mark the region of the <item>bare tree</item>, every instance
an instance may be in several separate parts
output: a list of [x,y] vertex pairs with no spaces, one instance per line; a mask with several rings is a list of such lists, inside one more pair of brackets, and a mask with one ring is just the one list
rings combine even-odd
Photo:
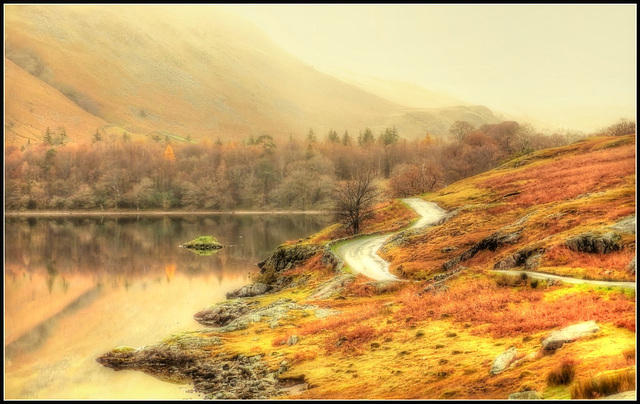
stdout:
[[462,142],[469,133],[474,130],[473,125],[466,121],[462,121],[458,120],[453,123],[449,128],[449,132],[452,137],[460,142]]
[[382,192],[375,183],[376,174],[374,170],[370,169],[365,169],[360,171],[350,180],[342,182],[337,188],[336,195],[336,201],[337,219],[352,235],[359,234],[362,222],[373,215],[372,209]]

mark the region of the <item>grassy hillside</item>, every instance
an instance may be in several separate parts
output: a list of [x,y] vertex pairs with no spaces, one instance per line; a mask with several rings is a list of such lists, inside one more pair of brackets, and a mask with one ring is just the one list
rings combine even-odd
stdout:
[[[506,163],[502,167],[452,185],[422,198],[434,201],[451,213],[447,221],[433,227],[393,237],[382,249],[394,272],[408,281],[386,284],[351,275],[348,266],[334,273],[335,262],[327,259],[326,242],[345,236],[336,224],[309,238],[282,247],[280,254],[311,257],[279,272],[272,293],[240,299],[237,305],[264,308],[288,302],[307,305],[286,311],[285,317],[265,317],[240,330],[225,332],[224,328],[209,328],[197,337],[220,338],[218,345],[205,347],[209,363],[247,356],[258,360],[289,384],[306,383],[306,389],[287,398],[308,399],[505,399],[514,392],[533,391],[540,397],[552,399],[593,398],[635,389],[635,290],[609,286],[577,285],[563,282],[502,274],[493,270],[522,269],[594,279],[635,280],[635,215],[635,135],[593,138],[561,148],[543,150]],[[366,223],[362,232],[401,230],[416,216],[398,200],[380,205],[375,217]],[[541,343],[554,331],[593,319],[600,329],[554,350],[543,349]],[[117,349],[108,355],[123,363],[162,350],[156,346],[137,351]],[[495,359],[505,352],[513,353],[509,368],[491,374]],[[187,336],[176,336],[163,343],[170,348]],[[585,234],[590,235],[577,244],[568,241]],[[334,310],[332,315],[320,317],[320,309]],[[585,247],[605,246],[609,249],[584,251]],[[197,384],[201,392],[211,393],[204,384]],[[138,370],[150,371],[144,364]]]
[[[19,67],[33,76],[34,80],[23,80],[22,90],[12,87],[6,90],[7,119],[17,123],[6,135],[5,142],[21,142],[23,138],[37,139],[37,131],[44,132],[47,126],[64,126],[71,140],[88,141],[95,130],[95,123],[102,121],[132,133],[149,134],[154,131],[172,134],[181,138],[224,140],[269,134],[277,138],[288,139],[289,135],[304,136],[311,126],[321,136],[330,129],[355,133],[367,126],[377,132],[389,125],[396,125],[405,137],[422,137],[428,131],[446,130],[451,123],[468,115],[469,111],[446,109],[431,111],[410,110],[320,72],[287,54],[248,23],[216,6],[175,6],[87,5],[83,6],[7,5],[5,9],[5,55],[12,63],[11,71]],[[59,97],[54,99],[47,95],[51,86],[85,111],[84,117],[67,115],[68,102]],[[470,111],[488,123],[497,121],[489,110]],[[20,106],[30,103],[33,112],[26,115]],[[39,98],[47,98],[46,105],[33,101]],[[45,122],[38,116],[49,115]]]

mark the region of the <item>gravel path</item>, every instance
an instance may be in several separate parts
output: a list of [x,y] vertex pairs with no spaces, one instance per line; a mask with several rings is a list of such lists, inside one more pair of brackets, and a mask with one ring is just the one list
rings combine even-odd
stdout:
[[[354,272],[362,274],[374,280],[384,281],[385,280],[401,280],[389,272],[389,263],[382,259],[377,252],[384,242],[394,235],[394,233],[383,235],[359,238],[345,243],[337,248],[337,253],[348,265]],[[409,227],[409,229],[418,229],[432,225],[442,218],[446,212],[433,202],[428,202],[418,198],[407,198],[402,200],[413,209],[420,216],[418,220]]]
[[609,281],[587,280],[561,276],[544,273],[520,270],[494,270],[493,273],[503,273],[511,275],[517,275],[526,274],[528,277],[536,279],[555,279],[566,283],[579,284],[586,284],[598,286],[613,287],[619,287],[636,289],[636,282]]

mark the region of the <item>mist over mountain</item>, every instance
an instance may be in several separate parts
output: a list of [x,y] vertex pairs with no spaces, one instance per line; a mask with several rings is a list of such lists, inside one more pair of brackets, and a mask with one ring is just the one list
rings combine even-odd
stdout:
[[455,120],[466,120],[475,125],[498,122],[498,118],[485,106],[435,104],[433,108],[406,107],[413,102],[400,103],[398,98],[365,89],[318,71],[283,50],[258,29],[232,13],[216,6],[52,5],[7,5],[5,13],[5,143],[25,144],[28,140],[39,141],[47,128],[64,128],[70,140],[87,142],[97,130],[112,136],[119,136],[125,131],[135,138],[144,138],[156,133],[177,140],[239,141],[249,136],[270,135],[277,139],[305,136],[310,127],[322,137],[329,129],[357,133],[367,127],[378,133],[388,126],[395,126],[401,135],[410,139],[422,137],[426,134],[443,135]]

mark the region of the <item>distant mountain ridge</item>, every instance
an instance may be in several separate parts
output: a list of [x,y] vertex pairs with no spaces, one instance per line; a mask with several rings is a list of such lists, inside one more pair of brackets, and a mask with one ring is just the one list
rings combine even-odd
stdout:
[[135,138],[150,137],[152,133],[165,133],[174,139],[238,141],[252,135],[268,134],[279,140],[304,136],[311,127],[321,137],[330,129],[355,133],[369,126],[376,134],[388,126],[396,126],[402,136],[409,138],[444,134],[455,120],[469,120],[473,125],[499,121],[487,107],[462,105],[443,108],[409,108],[318,71],[285,52],[249,23],[218,7],[195,5],[190,6],[98,5],[69,6],[63,5],[5,5],[5,143],[25,143],[27,139],[39,141],[46,128],[64,127],[70,140],[88,142],[97,130],[111,136],[119,136],[125,131]]

